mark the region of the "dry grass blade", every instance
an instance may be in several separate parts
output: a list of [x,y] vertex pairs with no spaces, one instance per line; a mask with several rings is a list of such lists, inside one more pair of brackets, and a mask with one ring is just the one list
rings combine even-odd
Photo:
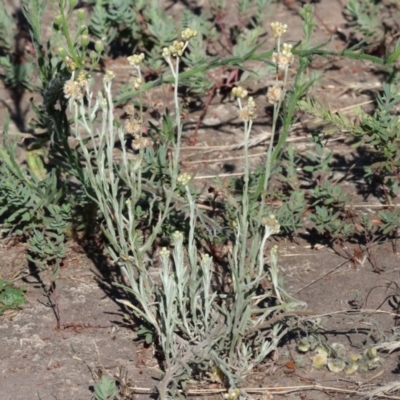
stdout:
[[[295,392],[314,390],[325,392],[333,392],[351,395],[368,396],[363,398],[367,399],[380,398],[396,400],[400,400],[400,397],[386,394],[398,390],[400,387],[400,382],[392,382],[384,386],[370,391],[371,392],[366,393],[355,390],[319,385],[281,386],[272,386],[259,388],[249,387],[240,388],[248,394],[263,394],[267,393],[275,395],[283,395]],[[186,393],[188,397],[199,396],[207,396],[226,393],[226,389],[215,389],[189,389]],[[155,392],[151,389],[147,388],[131,387],[135,393],[142,394],[150,394]]]
[[399,380],[394,382],[390,382],[388,383],[384,386],[373,389],[366,393],[363,393],[364,395],[363,399],[366,399],[371,400],[375,398],[381,397],[393,399],[400,399],[400,397],[394,397],[392,396],[388,397],[387,394],[389,394],[400,389],[400,384]]
[[389,354],[398,349],[400,349],[400,341],[394,341],[392,342],[386,342],[379,344],[375,346],[377,350],[382,351],[388,352]]

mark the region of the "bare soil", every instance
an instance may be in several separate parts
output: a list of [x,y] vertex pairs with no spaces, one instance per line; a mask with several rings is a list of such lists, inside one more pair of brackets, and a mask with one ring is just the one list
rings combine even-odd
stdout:
[[[93,385],[100,375],[119,376],[121,384],[126,390],[126,398],[149,399],[155,396],[154,387],[162,375],[152,347],[147,348],[136,340],[135,328],[124,319],[124,312],[117,300],[125,296],[111,284],[118,280],[118,273],[109,264],[106,256],[94,248],[80,246],[71,242],[68,254],[56,283],[56,289],[50,297],[46,295],[51,279],[50,273],[33,274],[27,263],[24,244],[3,240],[0,244],[0,277],[26,287],[27,304],[19,311],[7,313],[0,318],[0,374],[1,400],[52,399],[74,399],[81,400],[93,398]],[[400,291],[394,283],[400,283],[399,253],[393,241],[377,244],[372,248],[373,258],[367,256],[357,243],[348,243],[342,248],[333,249],[322,245],[305,229],[293,240],[278,238],[280,267],[289,293],[307,304],[307,309],[318,314],[334,314],[322,319],[327,341],[344,343],[351,352],[359,352],[383,334],[390,338],[398,322],[395,310],[398,306]],[[381,363],[376,370],[349,376],[311,368],[311,354],[300,355],[295,349],[294,336],[269,360],[242,384],[247,388],[299,386],[303,388],[290,393],[273,396],[291,399],[307,400],[342,399],[352,397],[351,391],[367,390],[372,386],[399,380],[400,367],[397,353],[381,354]],[[240,174],[243,170],[242,151],[220,147],[242,142],[242,131],[234,102],[217,94],[203,121],[193,147],[193,130],[202,111],[198,110],[187,115],[182,162],[185,169],[196,174],[200,185],[209,184],[214,174]],[[346,59],[320,59],[316,58],[311,67],[323,74],[320,85],[314,91],[313,95],[334,110],[359,104],[369,108],[382,84],[382,71],[369,63]],[[344,172],[337,172],[344,190],[353,195],[353,201],[365,212],[374,214],[381,201],[372,194],[365,195],[357,167],[361,169],[364,155],[349,147],[344,136],[336,133],[327,145],[335,151],[336,166],[344,167]],[[343,16],[343,6],[339,0],[321,0],[315,4],[318,23],[313,39],[316,44],[332,39],[328,47],[338,50],[344,48],[351,31]],[[273,20],[283,21],[289,25],[288,41],[302,37],[301,22],[298,11],[301,1],[287,0],[272,7],[265,19],[266,31]],[[0,90],[0,124],[4,119],[6,107],[15,113],[11,131],[18,136],[26,130],[27,122],[32,115],[28,101],[31,94],[24,93],[18,106],[27,113],[19,112],[4,85]],[[300,153],[310,150],[311,141],[306,134],[310,121],[303,120],[290,139]],[[259,105],[260,111],[252,137],[261,137],[269,128],[270,113]],[[108,60],[107,66],[114,70],[120,84],[127,82],[128,72],[124,59]],[[151,92],[155,107],[170,108],[168,87]],[[266,150],[265,140],[253,148],[252,167],[259,165]],[[348,314],[355,307],[388,312],[364,317]],[[248,88],[255,93],[265,93],[263,82],[251,81]],[[181,14],[185,2],[172,2],[170,10],[175,16]],[[200,388],[219,389],[218,385],[205,382]],[[305,389],[309,385],[325,386],[326,390]],[[269,34],[264,48],[271,48],[273,40]],[[194,395],[194,398],[213,399],[222,397]],[[349,392],[330,391],[328,387],[342,388]],[[256,103],[265,102],[263,95],[256,95]],[[378,266],[381,273],[374,272]]]

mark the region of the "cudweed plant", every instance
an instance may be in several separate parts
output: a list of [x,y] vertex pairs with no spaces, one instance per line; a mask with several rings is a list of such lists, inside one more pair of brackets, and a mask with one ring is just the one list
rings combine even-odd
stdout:
[[[151,137],[147,136],[141,97],[144,91],[158,83],[145,83],[142,67],[148,55],[144,51],[127,58],[134,71],[134,79],[128,92],[118,101],[131,97],[125,112],[128,116],[124,128],[115,120],[112,87],[114,73],[107,70],[103,80],[103,90],[94,95],[89,71],[99,59],[105,46],[100,40],[94,44],[95,51],[90,53],[91,65],[88,71],[84,70],[88,41],[84,12],[79,11],[76,36],[70,33],[67,23],[74,10],[76,1],[60,2],[60,12],[54,21],[60,44],[57,59],[48,60],[40,43],[40,24],[35,16],[40,16],[41,5],[35,0],[31,19],[33,40],[39,57],[38,73],[43,83],[44,104],[38,111],[37,127],[44,127],[66,163],[63,172],[71,165],[73,173],[102,214],[102,228],[108,242],[107,248],[112,259],[120,268],[127,284],[121,287],[132,295],[132,301],[121,300],[133,313],[143,326],[142,331],[161,348],[164,358],[165,375],[158,387],[162,399],[178,397],[187,380],[195,374],[214,371],[228,388],[227,399],[246,395],[236,385],[275,349],[289,329],[278,321],[268,326],[268,322],[275,312],[295,308],[300,304],[290,297],[283,288],[277,264],[277,248],[270,249],[268,265],[265,260],[269,238],[280,231],[280,223],[265,207],[271,178],[287,137],[298,102],[314,81],[304,74],[312,53],[308,47],[313,25],[312,8],[306,7],[303,11],[305,39],[295,46],[281,41],[288,26],[277,22],[271,26],[276,43],[273,51],[258,55],[249,53],[244,56],[204,65],[179,73],[187,49],[199,37],[197,29],[185,28],[178,39],[168,40],[157,56],[171,73],[163,81],[174,85],[174,120],[166,114],[161,128],[150,127]],[[240,65],[247,59],[263,59],[268,56],[276,71],[276,83],[268,90],[267,101],[273,108],[272,135],[265,162],[255,186],[250,172],[248,143],[257,110],[256,100],[240,87],[234,88],[233,95],[237,98],[240,117],[243,121],[245,168],[242,193],[238,202],[230,199],[232,226],[220,228],[198,208],[191,176],[181,170],[179,162],[183,126],[178,88],[191,76],[216,66],[229,64]],[[222,233],[230,239],[223,285],[219,285],[217,277],[221,272],[219,264],[203,248],[198,237],[200,226],[212,237]],[[54,177],[40,164],[39,153],[28,163],[35,178],[40,181]],[[184,222],[169,238],[162,237],[172,216]],[[62,221],[55,219],[52,223],[57,236],[52,238],[61,242],[63,232]],[[300,55],[293,85],[289,85],[289,67],[294,64],[296,54]],[[35,235],[32,245],[32,257],[41,261],[35,251],[43,242],[41,235]],[[80,145],[75,149],[70,149],[65,140],[71,132]],[[293,209],[299,210],[301,199],[293,197]],[[279,140],[275,143],[280,118],[282,122]],[[67,116],[67,109],[72,114],[73,126]],[[54,208],[53,212],[61,213],[68,210]],[[135,96],[139,101],[139,106],[132,104]],[[115,157],[118,143],[120,160]],[[55,250],[48,245],[49,257]],[[24,6],[28,15],[28,1]],[[283,72],[283,81],[277,78]]]
[[[179,390],[193,374],[217,369],[230,390],[229,399],[234,392],[237,399],[242,393],[236,388],[239,381],[276,349],[288,329],[283,325],[275,322],[269,329],[257,329],[278,310],[295,308],[299,304],[283,290],[277,264],[277,248],[270,250],[270,266],[265,265],[265,255],[268,239],[281,230],[275,216],[260,212],[261,219],[249,218],[250,195],[248,189],[250,173],[248,143],[253,121],[256,117],[257,107],[253,98],[241,87],[234,88],[233,93],[238,100],[239,114],[244,123],[245,155],[244,191],[236,212],[231,250],[228,255],[227,288],[216,286],[215,274],[218,268],[211,256],[202,250],[196,237],[197,227],[206,221],[197,206],[191,183],[192,177],[180,170],[179,160],[182,131],[181,108],[178,94],[180,61],[191,40],[198,34],[194,29],[186,28],[179,39],[163,49],[162,55],[170,69],[174,82],[175,130],[176,134],[172,146],[172,153],[165,172],[168,176],[154,192],[156,182],[153,175],[145,168],[155,149],[144,144],[138,148],[133,157],[129,157],[125,130],[115,124],[113,100],[111,91],[114,74],[108,70],[103,80],[104,89],[95,98],[89,86],[80,88],[82,95],[75,95],[64,86],[64,92],[74,118],[74,133],[86,162],[83,183],[104,216],[103,231],[109,241],[108,250],[114,262],[119,265],[129,285],[122,287],[133,296],[135,301],[121,300],[147,328],[145,330],[161,348],[165,359],[165,375],[158,387],[161,399],[179,396]],[[177,230],[170,239],[171,244],[159,250],[159,263],[149,258],[148,253],[154,249],[164,225],[177,205],[184,208],[189,221],[187,236]],[[277,51],[274,57],[277,67],[286,70],[293,60],[290,45],[280,45],[280,38],[286,28],[281,24],[275,24],[272,29],[277,36]],[[282,102],[286,90],[277,86],[269,92],[268,99],[276,104],[277,113]],[[131,55],[128,60],[135,69],[139,78],[144,55]],[[121,147],[122,158],[119,164],[115,159],[114,150],[117,140]],[[144,139],[142,132],[143,116],[138,117],[137,138]],[[147,218],[143,219],[137,209],[145,204],[147,209]],[[259,289],[266,280],[271,286],[259,295]],[[150,267],[160,265],[158,274],[150,273]],[[274,299],[274,306],[267,305],[267,299]],[[96,115],[101,115],[101,124],[96,124]],[[270,170],[270,160],[266,164],[267,175]],[[268,187],[269,175],[264,186]],[[271,143],[269,158],[273,151]],[[145,224],[147,229],[140,229]]]

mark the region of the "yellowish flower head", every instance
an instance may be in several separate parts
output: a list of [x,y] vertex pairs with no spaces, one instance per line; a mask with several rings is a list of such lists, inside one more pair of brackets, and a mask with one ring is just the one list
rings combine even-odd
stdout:
[[181,33],[181,37],[183,41],[188,41],[192,38],[196,36],[197,36],[198,32],[195,30],[190,29],[192,28],[185,28]]
[[187,186],[191,180],[191,176],[187,173],[183,173],[179,175],[177,179],[177,182],[183,185],[183,186]]
[[110,81],[115,78],[115,75],[113,71],[109,70],[107,70],[105,76],[103,78],[103,82],[105,82],[105,83]]
[[172,235],[173,239],[175,240],[179,240],[183,238],[183,236],[181,232],[177,230],[178,231],[175,231]]
[[170,254],[170,252],[166,247],[162,247],[162,248],[159,253],[160,257],[163,258],[169,258]]
[[287,24],[283,24],[279,22],[275,22],[271,23],[271,28],[273,32],[273,35],[274,39],[277,39],[281,37],[287,30]]
[[236,87],[234,87],[231,92],[232,92],[232,95],[240,99],[242,99],[246,97],[248,95],[248,91],[244,89],[240,86]]
[[321,369],[322,368],[327,364],[328,360],[327,354],[323,352],[316,354],[313,358],[312,363],[313,367],[317,369]]
[[144,59],[145,57],[144,53],[139,53],[141,54],[135,54],[128,57],[127,58],[128,61],[130,65],[135,66],[139,66]]

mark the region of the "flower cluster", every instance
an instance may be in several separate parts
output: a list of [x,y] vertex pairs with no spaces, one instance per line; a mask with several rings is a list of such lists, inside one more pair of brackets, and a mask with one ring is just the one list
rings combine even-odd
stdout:
[[91,77],[84,71],[80,71],[77,76],[76,80],[82,88],[88,85],[88,79]]
[[136,135],[140,133],[142,125],[142,121],[138,119],[133,115],[131,115],[128,120],[125,121],[125,129],[126,133]]
[[134,54],[126,58],[131,66],[139,66],[144,59],[145,57],[144,53],[139,53],[141,54]]
[[184,47],[184,42],[175,40],[172,45],[169,46],[164,48],[162,54],[164,58],[168,58],[172,56],[175,57],[181,57],[183,53]]
[[139,89],[143,83],[143,79],[140,77],[138,77],[133,80],[133,87],[135,90],[139,90]]
[[282,91],[280,87],[276,86],[273,86],[268,89],[267,98],[267,100],[269,104],[274,104],[278,103],[281,99],[282,95]]
[[172,236],[175,241],[177,240],[181,240],[183,237],[182,233],[180,231],[176,230],[172,235]]
[[224,394],[224,398],[228,400],[235,400],[239,398],[241,394],[241,393],[240,389],[229,389],[228,393]]
[[271,28],[273,32],[273,35],[274,39],[277,39],[281,37],[287,30],[287,24],[283,24],[279,22],[275,22],[271,23]]
[[272,60],[275,65],[280,69],[284,69],[288,67],[293,63],[294,59],[294,57],[291,50],[292,50],[292,45],[285,43],[283,45],[283,50],[280,52],[274,52],[272,55]]
[[69,71],[73,71],[72,72],[76,70],[76,65],[74,61],[68,56],[65,57],[65,62]]
[[257,110],[257,106],[254,101],[253,97],[250,96],[248,99],[247,105],[241,109],[239,114],[241,118],[243,121],[247,121],[255,119],[257,116],[256,114]]
[[83,71],[81,71],[78,75],[76,82],[72,79],[65,82],[63,87],[64,97],[67,99],[74,98],[72,99],[81,100],[83,97],[84,93],[83,89],[88,86],[87,74]]
[[273,215],[268,216],[270,217],[266,217],[262,219],[262,222],[266,229],[269,229],[270,233],[270,235],[279,233],[280,229],[280,226],[275,216]]
[[152,147],[152,143],[150,139],[148,138],[142,137],[138,135],[135,135],[131,145],[132,149],[137,151],[144,148],[148,147]]
[[192,38],[197,36],[198,32],[197,31],[190,28],[185,28],[181,33],[181,37],[184,42],[188,41]]
[[160,257],[163,258],[169,258],[170,256],[170,252],[166,247],[162,247],[159,253]]
[[187,186],[191,180],[191,178],[190,174],[186,173],[183,173],[179,175],[177,179],[177,182],[183,185],[183,186]]
[[109,82],[116,77],[115,76],[115,75],[113,71],[109,70],[107,70],[105,76],[103,78],[103,82],[105,83]]
[[234,87],[231,92],[233,96],[237,97],[237,98],[241,99],[245,98],[248,94],[248,91],[239,86],[238,87]]

